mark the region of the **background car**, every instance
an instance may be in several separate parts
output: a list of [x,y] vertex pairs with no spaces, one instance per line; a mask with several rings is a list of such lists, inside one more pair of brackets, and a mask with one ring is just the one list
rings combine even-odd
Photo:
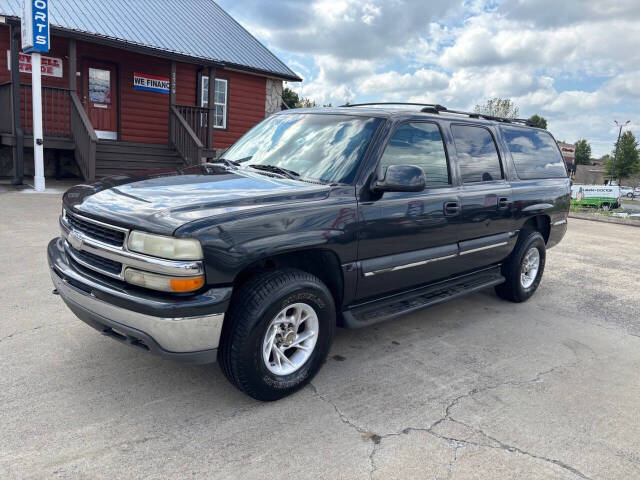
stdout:
[[633,198],[634,194],[634,190],[633,187],[625,187],[621,186],[620,189],[621,198],[622,197]]

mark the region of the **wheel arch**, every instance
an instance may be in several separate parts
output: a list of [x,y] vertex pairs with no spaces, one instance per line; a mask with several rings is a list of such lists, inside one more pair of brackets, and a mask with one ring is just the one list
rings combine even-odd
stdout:
[[523,232],[529,230],[536,230],[540,232],[544,238],[545,244],[548,242],[550,235],[551,220],[550,216],[545,214],[541,214],[529,218],[524,224],[521,230]]
[[285,268],[293,268],[301,270],[316,276],[325,284],[333,296],[336,307],[339,312],[344,298],[344,279],[339,257],[332,249],[317,247],[280,253],[266,256],[244,267],[235,277],[233,283],[233,290],[237,291],[242,285],[255,276],[266,271]]

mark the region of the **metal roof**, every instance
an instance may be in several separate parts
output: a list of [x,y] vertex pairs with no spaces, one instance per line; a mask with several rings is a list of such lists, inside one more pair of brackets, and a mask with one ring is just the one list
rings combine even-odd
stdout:
[[[75,0],[49,0],[50,21],[53,28],[102,38],[124,44],[148,48],[177,55],[243,69],[247,69],[294,81],[301,79],[216,3],[212,0],[93,0],[89,1]],[[0,14],[9,17],[20,17],[22,0],[0,0]]]

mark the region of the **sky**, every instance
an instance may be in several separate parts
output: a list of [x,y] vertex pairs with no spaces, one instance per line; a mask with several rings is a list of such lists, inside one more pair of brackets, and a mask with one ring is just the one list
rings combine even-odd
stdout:
[[286,85],[320,104],[340,105],[346,102],[396,101],[438,103],[450,108],[469,109],[491,97],[510,98],[520,107],[520,118],[540,114],[549,121],[548,128],[557,139],[572,143],[584,137],[591,143],[593,158],[611,152],[618,133],[614,120],[631,122],[629,127],[638,137],[640,124],[640,0],[278,0],[218,0],[219,4],[269,48],[305,81]]

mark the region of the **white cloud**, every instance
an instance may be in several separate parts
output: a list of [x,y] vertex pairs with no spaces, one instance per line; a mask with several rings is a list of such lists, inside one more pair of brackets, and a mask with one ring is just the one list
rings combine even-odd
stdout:
[[439,103],[453,107],[468,109],[490,97],[505,97],[514,99],[524,117],[538,112],[546,117],[554,136],[569,141],[585,138],[591,141],[595,156],[609,152],[616,135],[612,119],[630,119],[636,127],[640,122],[640,1],[620,0],[605,2],[598,0],[435,0],[427,2],[420,0],[285,0],[276,7],[271,3],[258,0],[222,0],[223,5],[271,48],[275,50],[306,79],[293,89],[323,104],[350,101],[409,101]]

